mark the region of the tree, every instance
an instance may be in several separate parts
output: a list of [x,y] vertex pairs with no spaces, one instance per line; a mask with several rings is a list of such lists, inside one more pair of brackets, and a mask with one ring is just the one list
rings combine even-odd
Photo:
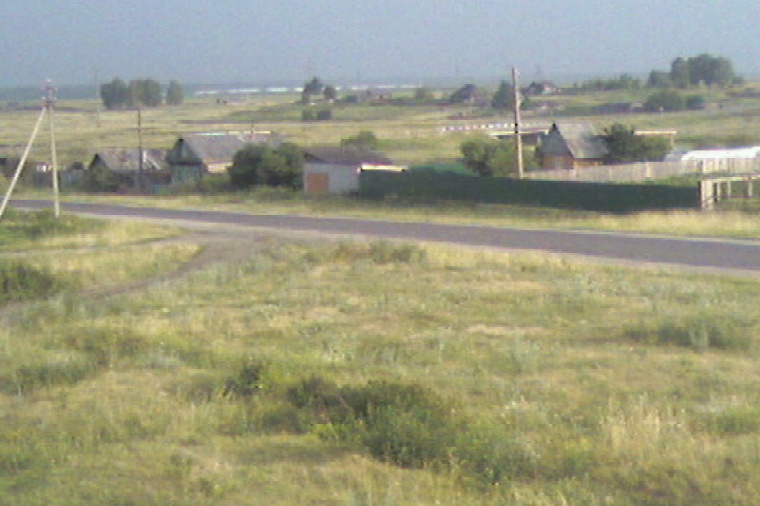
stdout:
[[369,131],[360,131],[357,135],[342,139],[340,145],[345,147],[350,146],[358,147],[373,150],[377,149],[379,141],[373,132]]
[[614,164],[644,161],[655,161],[662,160],[669,150],[668,142],[664,138],[640,136],[636,134],[634,129],[617,122],[605,130],[604,139],[608,152],[604,160],[606,164]]
[[334,86],[330,85],[326,85],[328,86],[325,86],[323,92],[323,96],[326,101],[332,102],[336,100],[337,98],[337,90]]
[[679,57],[674,60],[671,65],[670,79],[675,86],[682,89],[688,88],[691,84],[691,75],[689,63],[686,59]]
[[652,70],[649,75],[647,82],[647,87],[660,88],[666,88],[672,86],[672,81],[669,73],[664,71]]
[[109,83],[105,83],[100,86],[100,95],[104,105],[108,109],[119,109],[126,106],[128,99],[128,88],[125,82],[119,78],[115,78]]
[[229,167],[228,172],[230,183],[233,188],[243,189],[258,185],[277,186],[296,188],[301,185],[301,178],[304,158],[301,150],[295,144],[285,143],[276,148],[263,144],[249,144],[237,152],[233,159],[233,164]]
[[670,112],[677,111],[683,111],[686,107],[686,102],[682,94],[675,90],[671,89],[663,89],[651,94],[644,103],[644,108],[650,111],[659,112],[666,111]]
[[167,89],[166,96],[166,105],[179,105],[183,102],[184,98],[184,94],[182,86],[176,81],[172,80],[169,85]]
[[500,110],[514,110],[515,99],[514,94],[514,86],[506,81],[502,80],[497,90],[493,95],[491,103],[493,109]]
[[162,101],[162,95],[160,83],[152,79],[139,79],[130,81],[128,88],[128,100],[127,105],[130,107],[144,106],[149,107],[155,107],[160,105]]
[[427,103],[435,101],[435,96],[433,92],[429,88],[425,87],[419,87],[414,90],[414,101],[420,103]]
[[514,149],[511,143],[502,141],[483,138],[477,138],[463,142],[460,148],[462,154],[464,158],[465,166],[471,171],[480,176],[510,176],[517,173],[517,164]]
[[302,96],[302,103],[306,104],[310,103],[313,97],[322,94],[325,85],[319,78],[315,76],[311,80],[306,82],[303,87]]

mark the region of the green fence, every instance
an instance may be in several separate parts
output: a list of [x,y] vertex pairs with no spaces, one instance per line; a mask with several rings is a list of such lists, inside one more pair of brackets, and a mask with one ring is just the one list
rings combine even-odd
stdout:
[[378,199],[394,197],[432,201],[458,200],[474,202],[528,205],[621,213],[653,209],[700,208],[699,188],[644,184],[619,184],[511,179],[479,177],[447,173],[410,172],[396,173],[377,171],[367,171],[360,174],[360,197]]

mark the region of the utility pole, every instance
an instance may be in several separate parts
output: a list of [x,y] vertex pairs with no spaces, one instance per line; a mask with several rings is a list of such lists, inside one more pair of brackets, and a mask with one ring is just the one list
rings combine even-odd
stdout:
[[512,71],[512,76],[514,92],[514,130],[516,146],[516,153],[518,172],[518,178],[522,179],[524,176],[523,149],[521,135],[521,118],[520,113],[521,101],[519,85],[519,74],[517,68],[513,66]]
[[60,217],[57,157],[56,153],[55,138],[52,113],[55,100],[55,88],[49,80],[44,89],[43,105],[28,142],[23,153],[7,191],[0,206],[0,221],[4,214],[11,196],[20,177],[36,137],[38,133],[43,119],[47,114],[50,124],[50,136],[52,163],[52,176],[54,195],[55,216]]
[[51,151],[52,173],[52,179],[54,198],[54,211],[55,217],[60,217],[59,187],[57,154],[55,138],[55,133],[53,115],[54,104],[56,99],[55,94],[56,90],[51,81],[47,81],[45,88],[45,108],[47,112],[49,120],[50,146]]
[[138,153],[139,159],[138,164],[137,185],[138,189],[142,190],[143,186],[144,155],[143,149],[142,130],[142,124],[141,105],[138,100],[137,107],[137,122],[138,144]]

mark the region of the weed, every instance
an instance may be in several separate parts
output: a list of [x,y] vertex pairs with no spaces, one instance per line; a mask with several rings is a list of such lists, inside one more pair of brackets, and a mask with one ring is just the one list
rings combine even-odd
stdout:
[[31,299],[47,297],[61,290],[63,286],[50,271],[44,268],[34,267],[22,261],[14,260],[0,264],[0,305],[9,302],[17,302]]

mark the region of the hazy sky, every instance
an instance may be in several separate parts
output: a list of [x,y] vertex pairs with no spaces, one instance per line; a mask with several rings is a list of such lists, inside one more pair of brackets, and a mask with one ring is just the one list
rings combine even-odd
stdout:
[[527,76],[561,80],[562,76],[605,76],[626,72],[644,74],[654,68],[667,70],[673,58],[707,53],[729,57],[740,75],[760,76],[760,1],[754,0],[337,0],[3,0],[0,4],[0,59],[0,86],[35,85],[50,77],[58,84],[93,83],[96,69],[102,81],[117,76],[126,80],[143,77],[194,83],[302,81],[314,74],[327,81],[354,81],[403,78],[424,82],[427,77],[507,77],[511,66],[517,66]]

